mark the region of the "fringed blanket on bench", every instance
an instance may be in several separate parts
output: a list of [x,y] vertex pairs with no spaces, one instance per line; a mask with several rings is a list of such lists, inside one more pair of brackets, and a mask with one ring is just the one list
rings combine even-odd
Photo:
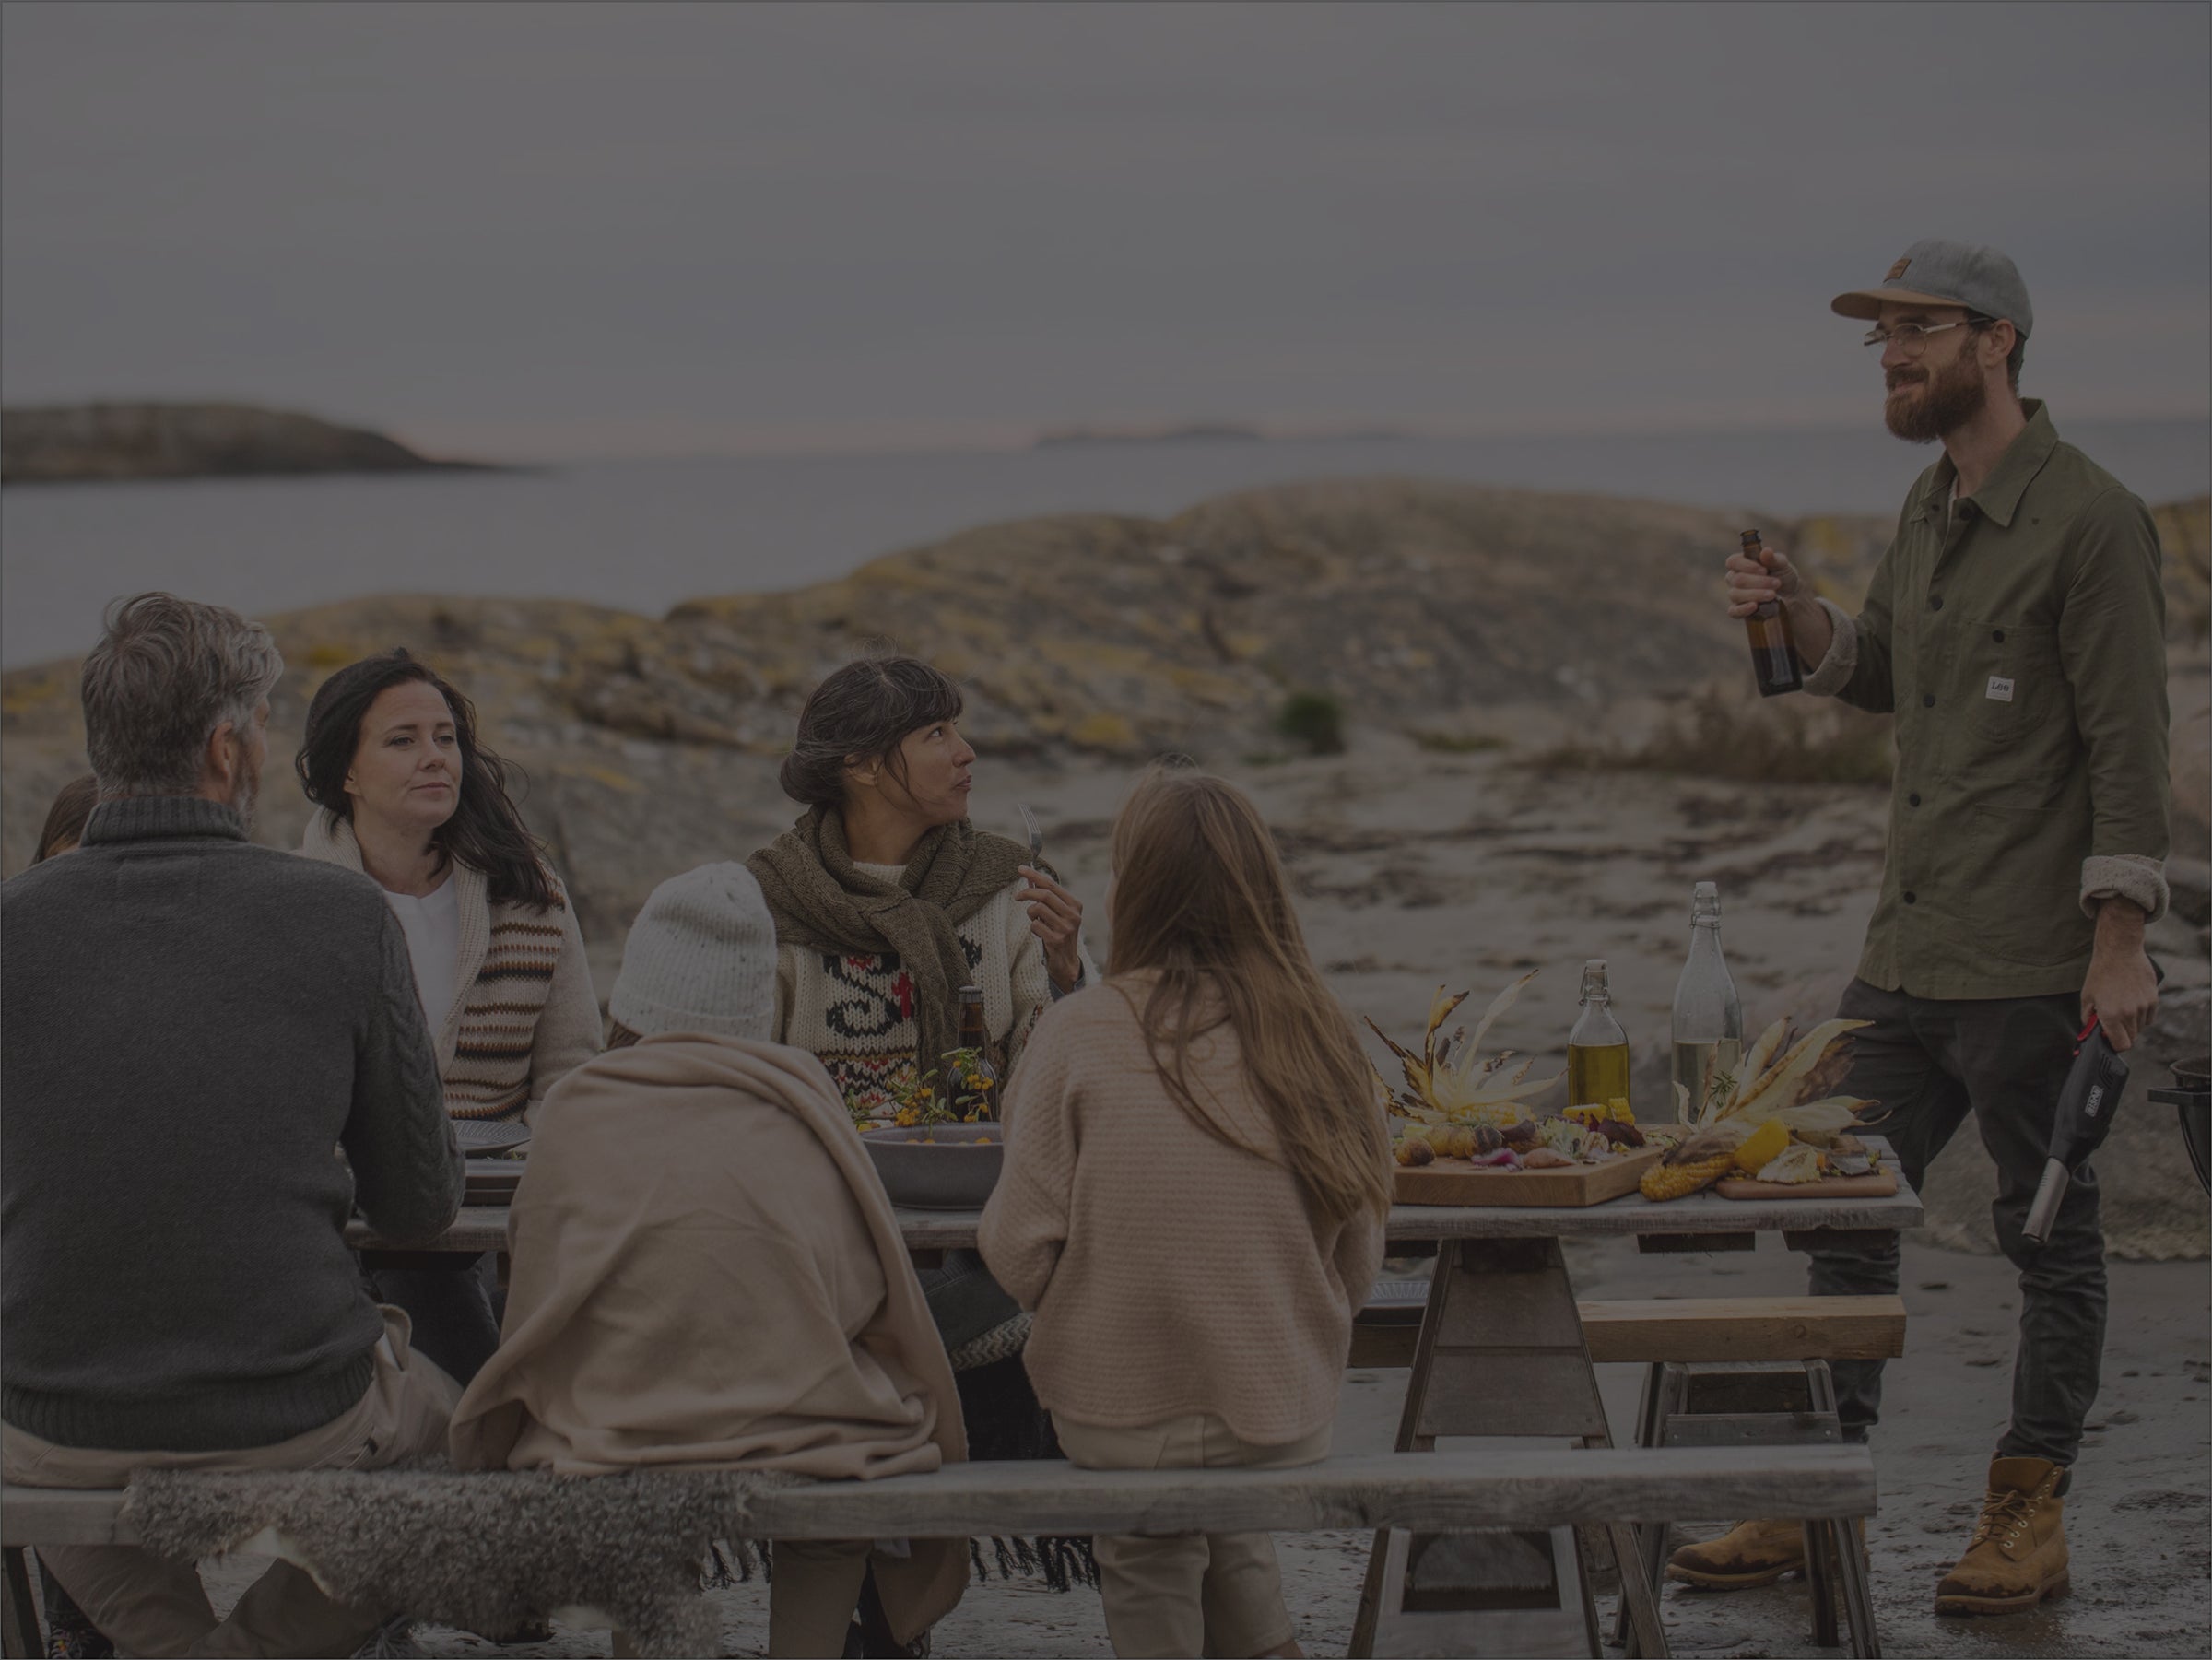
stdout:
[[[276,1552],[307,1570],[328,1595],[350,1604],[403,1609],[418,1619],[479,1631],[504,1631],[565,1609],[586,1610],[629,1634],[642,1655],[707,1654],[721,1649],[717,1615],[699,1594],[770,1570],[770,1555],[750,1517],[754,1496],[804,1480],[778,1472],[648,1471],[576,1478],[537,1471],[457,1474],[441,1464],[369,1472],[140,1472],[132,1478],[124,1509],[146,1549],[192,1560],[248,1548]],[[980,1578],[994,1560],[1003,1578],[1021,1571],[1057,1589],[1098,1581],[1087,1540],[1000,1540],[971,1542],[971,1559]]]

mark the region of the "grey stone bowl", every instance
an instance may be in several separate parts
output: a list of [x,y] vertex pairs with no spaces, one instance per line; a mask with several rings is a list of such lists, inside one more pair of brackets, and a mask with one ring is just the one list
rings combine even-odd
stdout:
[[959,1210],[981,1208],[993,1191],[1003,1165],[1004,1126],[994,1123],[879,1129],[864,1132],[863,1138],[893,1204],[920,1208]]

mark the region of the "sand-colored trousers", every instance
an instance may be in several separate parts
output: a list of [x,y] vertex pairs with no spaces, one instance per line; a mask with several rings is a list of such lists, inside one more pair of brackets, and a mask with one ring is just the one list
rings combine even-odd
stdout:
[[768,1654],[777,1660],[807,1660],[841,1655],[865,1578],[871,1548],[868,1541],[773,1541]]
[[[1272,1538],[1266,1533],[1151,1536],[1099,1536],[1094,1541],[1107,1633],[1120,1657],[1206,1656],[1232,1660],[1271,1653],[1290,1642],[1295,1632],[1285,1604]],[[1063,1449],[1077,1467],[1106,1469],[1295,1466],[1317,1462],[1328,1455],[1330,1425],[1293,1443],[1268,1445],[1242,1441],[1217,1415],[1194,1413],[1135,1430],[1082,1425],[1055,1413],[1053,1420]]]
[[[134,1547],[41,1547],[40,1561],[124,1655],[351,1655],[393,1610],[347,1607],[324,1595],[302,1569],[279,1560],[245,1591],[227,1619],[217,1619],[193,1562],[167,1560]],[[253,1471],[376,1468],[445,1448],[448,1421],[460,1393],[449,1376],[410,1349],[407,1317],[387,1307],[372,1381],[359,1403],[326,1425],[272,1445],[241,1450],[194,1452],[94,1450],[59,1446],[8,1425],[0,1425],[0,1465],[9,1484],[93,1489],[124,1487],[134,1468]]]

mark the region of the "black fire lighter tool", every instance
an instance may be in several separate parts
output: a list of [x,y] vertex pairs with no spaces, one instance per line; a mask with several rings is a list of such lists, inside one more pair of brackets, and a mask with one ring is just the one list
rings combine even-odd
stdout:
[[2057,1103],[2046,1166],[2022,1230],[2025,1241],[2039,1247],[2044,1244],[2074,1174],[2106,1138],[2128,1074],[2127,1065],[2113,1049],[2094,1016],[2077,1037],[2076,1055]]

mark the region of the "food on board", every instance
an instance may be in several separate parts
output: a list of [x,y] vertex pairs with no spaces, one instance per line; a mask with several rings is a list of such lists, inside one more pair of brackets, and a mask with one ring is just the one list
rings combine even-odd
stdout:
[[1858,1114],[1875,1102],[1831,1092],[1849,1070],[1849,1035],[1866,1022],[1830,1019],[1794,1042],[1788,1021],[1778,1021],[1762,1032],[1746,1054],[1738,1076],[1712,1078],[1697,1129],[1644,1174],[1640,1189],[1649,1199],[1665,1200],[1697,1192],[1729,1174],[1739,1173],[1784,1185],[1802,1185],[1831,1176],[1872,1174],[1877,1162],[1852,1131],[1864,1125]]
[[1595,1129],[1607,1122],[1634,1125],[1635,1120],[1626,1097],[1615,1096],[1602,1105],[1587,1103],[1567,1106],[1561,1116]]
[[1668,1201],[1706,1188],[1735,1168],[1734,1148],[1671,1164],[1664,1159],[1644,1172],[1639,1189],[1646,1199]]
[[1754,1173],[1759,1181],[1794,1185],[1820,1180],[1824,1173],[1820,1150],[1804,1143],[1791,1143],[1771,1160],[1758,1167]]
[[1755,1173],[1791,1144],[1790,1131],[1778,1121],[1770,1120],[1752,1132],[1735,1150],[1735,1158],[1739,1168],[1747,1173]]

